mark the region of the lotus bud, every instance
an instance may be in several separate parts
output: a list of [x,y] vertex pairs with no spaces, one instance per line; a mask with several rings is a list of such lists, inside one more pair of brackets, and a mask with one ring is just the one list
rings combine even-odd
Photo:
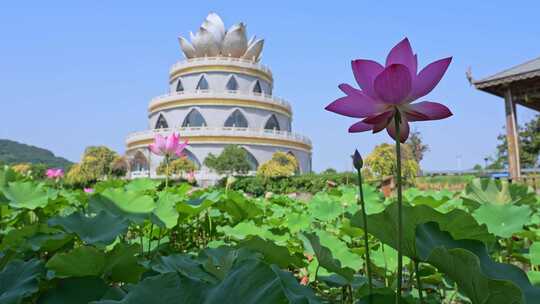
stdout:
[[363,161],[361,156],[357,149],[355,151],[352,157],[353,161],[353,165],[356,170],[361,170],[361,169],[363,166]]

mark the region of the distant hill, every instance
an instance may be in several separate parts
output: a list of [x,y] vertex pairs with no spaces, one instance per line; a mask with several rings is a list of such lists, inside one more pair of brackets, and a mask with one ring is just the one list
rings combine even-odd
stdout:
[[40,163],[45,164],[51,167],[55,167],[66,168],[73,164],[65,158],[55,156],[51,151],[41,148],[16,142],[14,141],[4,139],[0,139],[0,163],[12,164],[19,163],[31,163],[36,164]]

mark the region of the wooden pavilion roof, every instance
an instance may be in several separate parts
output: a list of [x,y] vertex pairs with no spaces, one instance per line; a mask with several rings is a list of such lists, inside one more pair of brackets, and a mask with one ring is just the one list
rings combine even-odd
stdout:
[[516,103],[531,109],[538,111],[540,111],[540,56],[539,58],[534,59],[479,80],[472,80],[472,84],[478,89],[495,95],[503,98],[506,91],[510,86],[513,99]]

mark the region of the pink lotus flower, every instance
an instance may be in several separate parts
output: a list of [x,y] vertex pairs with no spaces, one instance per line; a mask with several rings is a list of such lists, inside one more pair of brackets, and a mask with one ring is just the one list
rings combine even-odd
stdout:
[[306,274],[306,276],[303,276],[300,281],[300,284],[306,286],[309,284],[309,278]]
[[94,189],[90,188],[85,188],[82,190],[86,193],[90,193],[89,194],[94,192]]
[[175,155],[179,157],[183,156],[182,152],[188,144],[187,138],[184,143],[180,143],[180,138],[179,134],[174,133],[169,136],[164,137],[160,134],[156,134],[155,137],[154,143],[150,144],[148,147],[152,153],[162,156],[168,155],[169,156]]
[[417,73],[417,55],[413,53],[409,42],[406,37],[394,47],[387,56],[385,66],[374,61],[361,59],[351,61],[354,76],[361,90],[355,88],[347,84],[342,84],[338,86],[347,96],[337,99],[325,108],[327,110],[341,115],[364,119],[350,126],[349,132],[361,132],[371,130],[376,133],[386,128],[389,135],[396,140],[397,136],[393,119],[398,111],[400,115],[399,140],[404,143],[409,135],[409,122],[444,119],[452,115],[451,111],[444,105],[428,101],[424,101],[412,104],[412,102],[428,94],[439,82],[448,68],[452,58],[448,57],[431,63]]
[[59,179],[63,177],[64,175],[64,170],[60,168],[51,168],[46,170],[46,177],[49,179]]

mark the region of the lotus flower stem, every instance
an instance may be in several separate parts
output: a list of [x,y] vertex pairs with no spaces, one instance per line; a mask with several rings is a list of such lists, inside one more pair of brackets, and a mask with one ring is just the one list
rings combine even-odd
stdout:
[[150,256],[151,249],[152,237],[154,226],[153,222],[151,225],[150,232],[148,240],[148,256]]
[[368,284],[370,299],[371,301],[372,289],[372,275],[370,261],[370,253],[368,236],[368,232],[367,215],[365,205],[363,190],[362,179],[361,168],[357,169],[358,178],[359,196],[359,200],[361,205],[362,213],[363,224],[364,236],[365,256],[366,262],[366,271],[368,279]]
[[169,172],[169,156],[167,155],[165,155],[166,172],[165,183],[165,189],[169,188],[168,187]]
[[[396,302],[397,304],[401,303],[403,268],[402,240],[403,236],[402,213],[402,189],[401,166],[401,153],[400,140],[399,136],[396,136],[396,164],[397,162],[396,171],[397,197],[398,211],[397,244],[398,259],[397,264],[397,279]],[[394,118],[396,134],[400,134],[400,128],[401,118],[399,110],[396,109]]]
[[419,261],[415,260],[414,261],[415,275],[417,282],[418,294],[419,292],[419,298],[420,304],[422,304],[424,303],[422,291],[422,287],[420,275],[419,270]]

